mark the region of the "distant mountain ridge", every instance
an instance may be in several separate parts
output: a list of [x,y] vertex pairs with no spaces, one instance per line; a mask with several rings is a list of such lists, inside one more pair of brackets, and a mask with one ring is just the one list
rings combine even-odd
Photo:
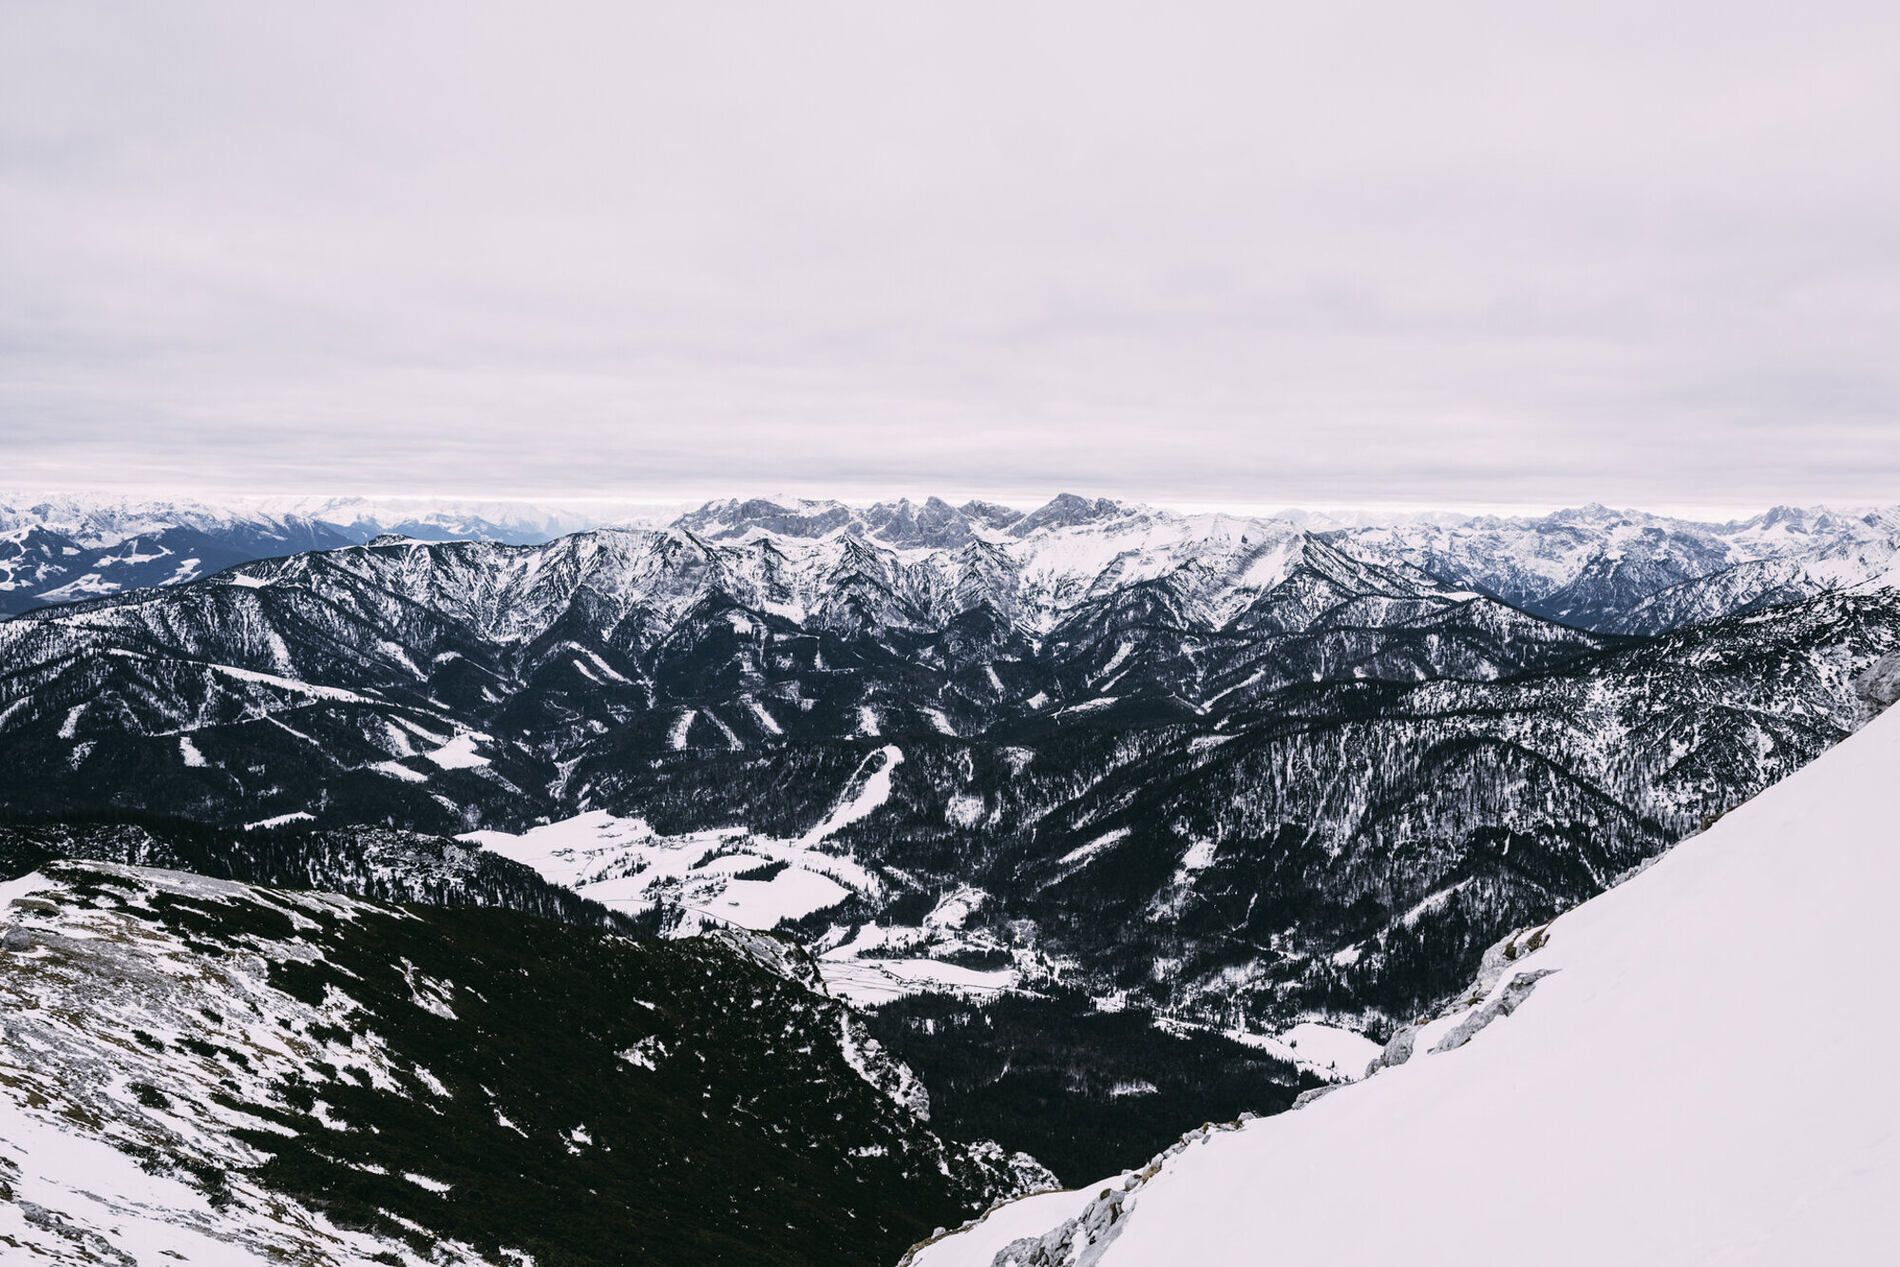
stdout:
[[0,618],[40,606],[66,603],[139,589],[173,586],[252,560],[360,544],[387,534],[422,540],[482,540],[533,544],[597,525],[594,518],[565,510],[512,502],[467,502],[349,497],[242,498],[217,503],[111,495],[20,496],[0,493]]
[[671,527],[716,544],[854,539],[901,553],[1001,548],[1089,525],[1133,558],[1190,540],[1236,535],[1273,539],[1294,530],[1314,531],[1368,561],[1413,567],[1565,624],[1607,632],[1648,633],[1858,584],[1893,571],[1900,556],[1900,507],[1851,511],[1780,506],[1747,520],[1707,523],[1591,505],[1540,516],[1327,515],[1298,511],[1263,517],[1193,514],[1065,493],[1029,511],[981,501],[899,500],[856,506],[833,500],[758,498],[717,500],[672,517],[645,515],[633,521],[604,505],[591,510],[519,502],[343,497],[251,498],[218,505],[109,496],[0,497],[0,615],[144,587],[174,585],[253,559],[360,544],[388,534],[418,540],[478,540],[538,545],[566,533],[608,527]]

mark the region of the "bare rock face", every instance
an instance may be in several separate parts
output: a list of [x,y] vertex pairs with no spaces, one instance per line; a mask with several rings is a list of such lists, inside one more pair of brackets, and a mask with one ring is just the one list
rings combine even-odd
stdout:
[[1511,1014],[1531,993],[1538,981],[1555,970],[1534,970],[1520,973],[1513,977],[1496,996],[1467,1016],[1432,1048],[1433,1053],[1441,1053],[1461,1047],[1480,1031],[1497,1019]]
[[1900,652],[1882,657],[1856,679],[1855,686],[1859,695],[1869,706],[1871,711],[1878,712],[1900,700]]
[[1417,1035],[1420,1027],[1416,1025],[1407,1025],[1394,1034],[1380,1054],[1368,1065],[1364,1076],[1370,1076],[1382,1068],[1393,1067],[1406,1063],[1412,1056]]

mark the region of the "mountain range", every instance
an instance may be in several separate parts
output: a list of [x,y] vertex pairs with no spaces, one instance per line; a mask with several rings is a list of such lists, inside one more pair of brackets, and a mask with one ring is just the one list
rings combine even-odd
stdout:
[[[1593,505],[1536,516],[1284,512],[1260,518],[1195,515],[1065,494],[1030,512],[983,501],[900,500],[863,506],[788,498],[727,499],[679,514],[669,524],[706,541],[732,543],[757,533],[792,539],[848,538],[907,553],[987,545],[1008,550],[1050,528],[1094,524],[1123,550],[1146,553],[1168,540],[1191,540],[1235,531],[1261,539],[1298,527],[1333,540],[1357,558],[1409,565],[1565,624],[1604,631],[1645,633],[1857,584],[1890,571],[1900,550],[1900,507],[1848,510],[1778,507],[1746,520],[1712,523]],[[668,526],[664,512],[629,502],[548,503],[364,497],[248,497],[212,503],[105,495],[30,496],[0,494],[0,617],[40,606],[190,580],[249,560],[366,542],[384,534],[431,541],[466,539],[532,544],[593,528]]]
[[247,498],[215,503],[108,495],[0,495],[0,618],[33,608],[151,587],[177,585],[250,560],[358,544],[389,533],[417,539],[538,542],[598,524],[595,518],[563,508],[512,502],[459,502],[412,498],[313,497]]
[[[396,537],[240,564],[209,577],[37,610],[0,624],[0,733],[10,757],[0,811],[39,822],[86,813],[187,819],[267,835],[377,827],[466,837],[661,933],[685,936],[729,925],[781,931],[814,955],[827,990],[871,1009],[870,1030],[937,1090],[938,1120],[960,1138],[1001,1137],[1076,1181],[1207,1116],[1287,1103],[1311,1080],[1346,1076],[1336,1050],[1387,1037],[1455,992],[1503,931],[1550,918],[1828,749],[1892,699],[1900,682],[1900,597],[1870,547],[1890,516],[1773,515],[1727,531],[1731,552],[1787,547],[1812,577],[1842,540],[1862,541],[1870,570],[1767,605],[1748,587],[1701,586],[1735,606],[1658,634],[1582,628],[1531,609],[1585,574],[1576,532],[1616,533],[1626,554],[1656,525],[1598,511],[1457,535],[1435,520],[1375,529],[1174,513],[1062,496],[1028,514],[980,503],[715,502],[663,528],[601,528],[534,543]],[[1419,542],[1451,541],[1489,572],[1456,571]],[[1119,1057],[1076,1065],[1111,1030]],[[1099,1111],[1079,1136],[1077,1104]]]

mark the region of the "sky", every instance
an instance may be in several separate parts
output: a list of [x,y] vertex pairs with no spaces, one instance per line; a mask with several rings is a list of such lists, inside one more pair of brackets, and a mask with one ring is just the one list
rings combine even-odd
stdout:
[[1113,3],[278,4],[101,5],[0,1],[0,482],[13,486],[693,499],[763,489],[849,498],[949,490],[1022,502],[1062,489],[1177,504],[1760,506],[1900,501],[1900,5],[1888,3]]

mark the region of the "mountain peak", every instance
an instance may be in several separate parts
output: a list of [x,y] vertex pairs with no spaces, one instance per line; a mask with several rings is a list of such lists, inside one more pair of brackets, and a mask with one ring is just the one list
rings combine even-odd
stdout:
[[1046,529],[1070,527],[1121,517],[1129,513],[1131,508],[1107,498],[1091,499],[1067,492],[1057,495],[1044,505],[1024,516],[1011,527],[1012,534],[1019,536]]

